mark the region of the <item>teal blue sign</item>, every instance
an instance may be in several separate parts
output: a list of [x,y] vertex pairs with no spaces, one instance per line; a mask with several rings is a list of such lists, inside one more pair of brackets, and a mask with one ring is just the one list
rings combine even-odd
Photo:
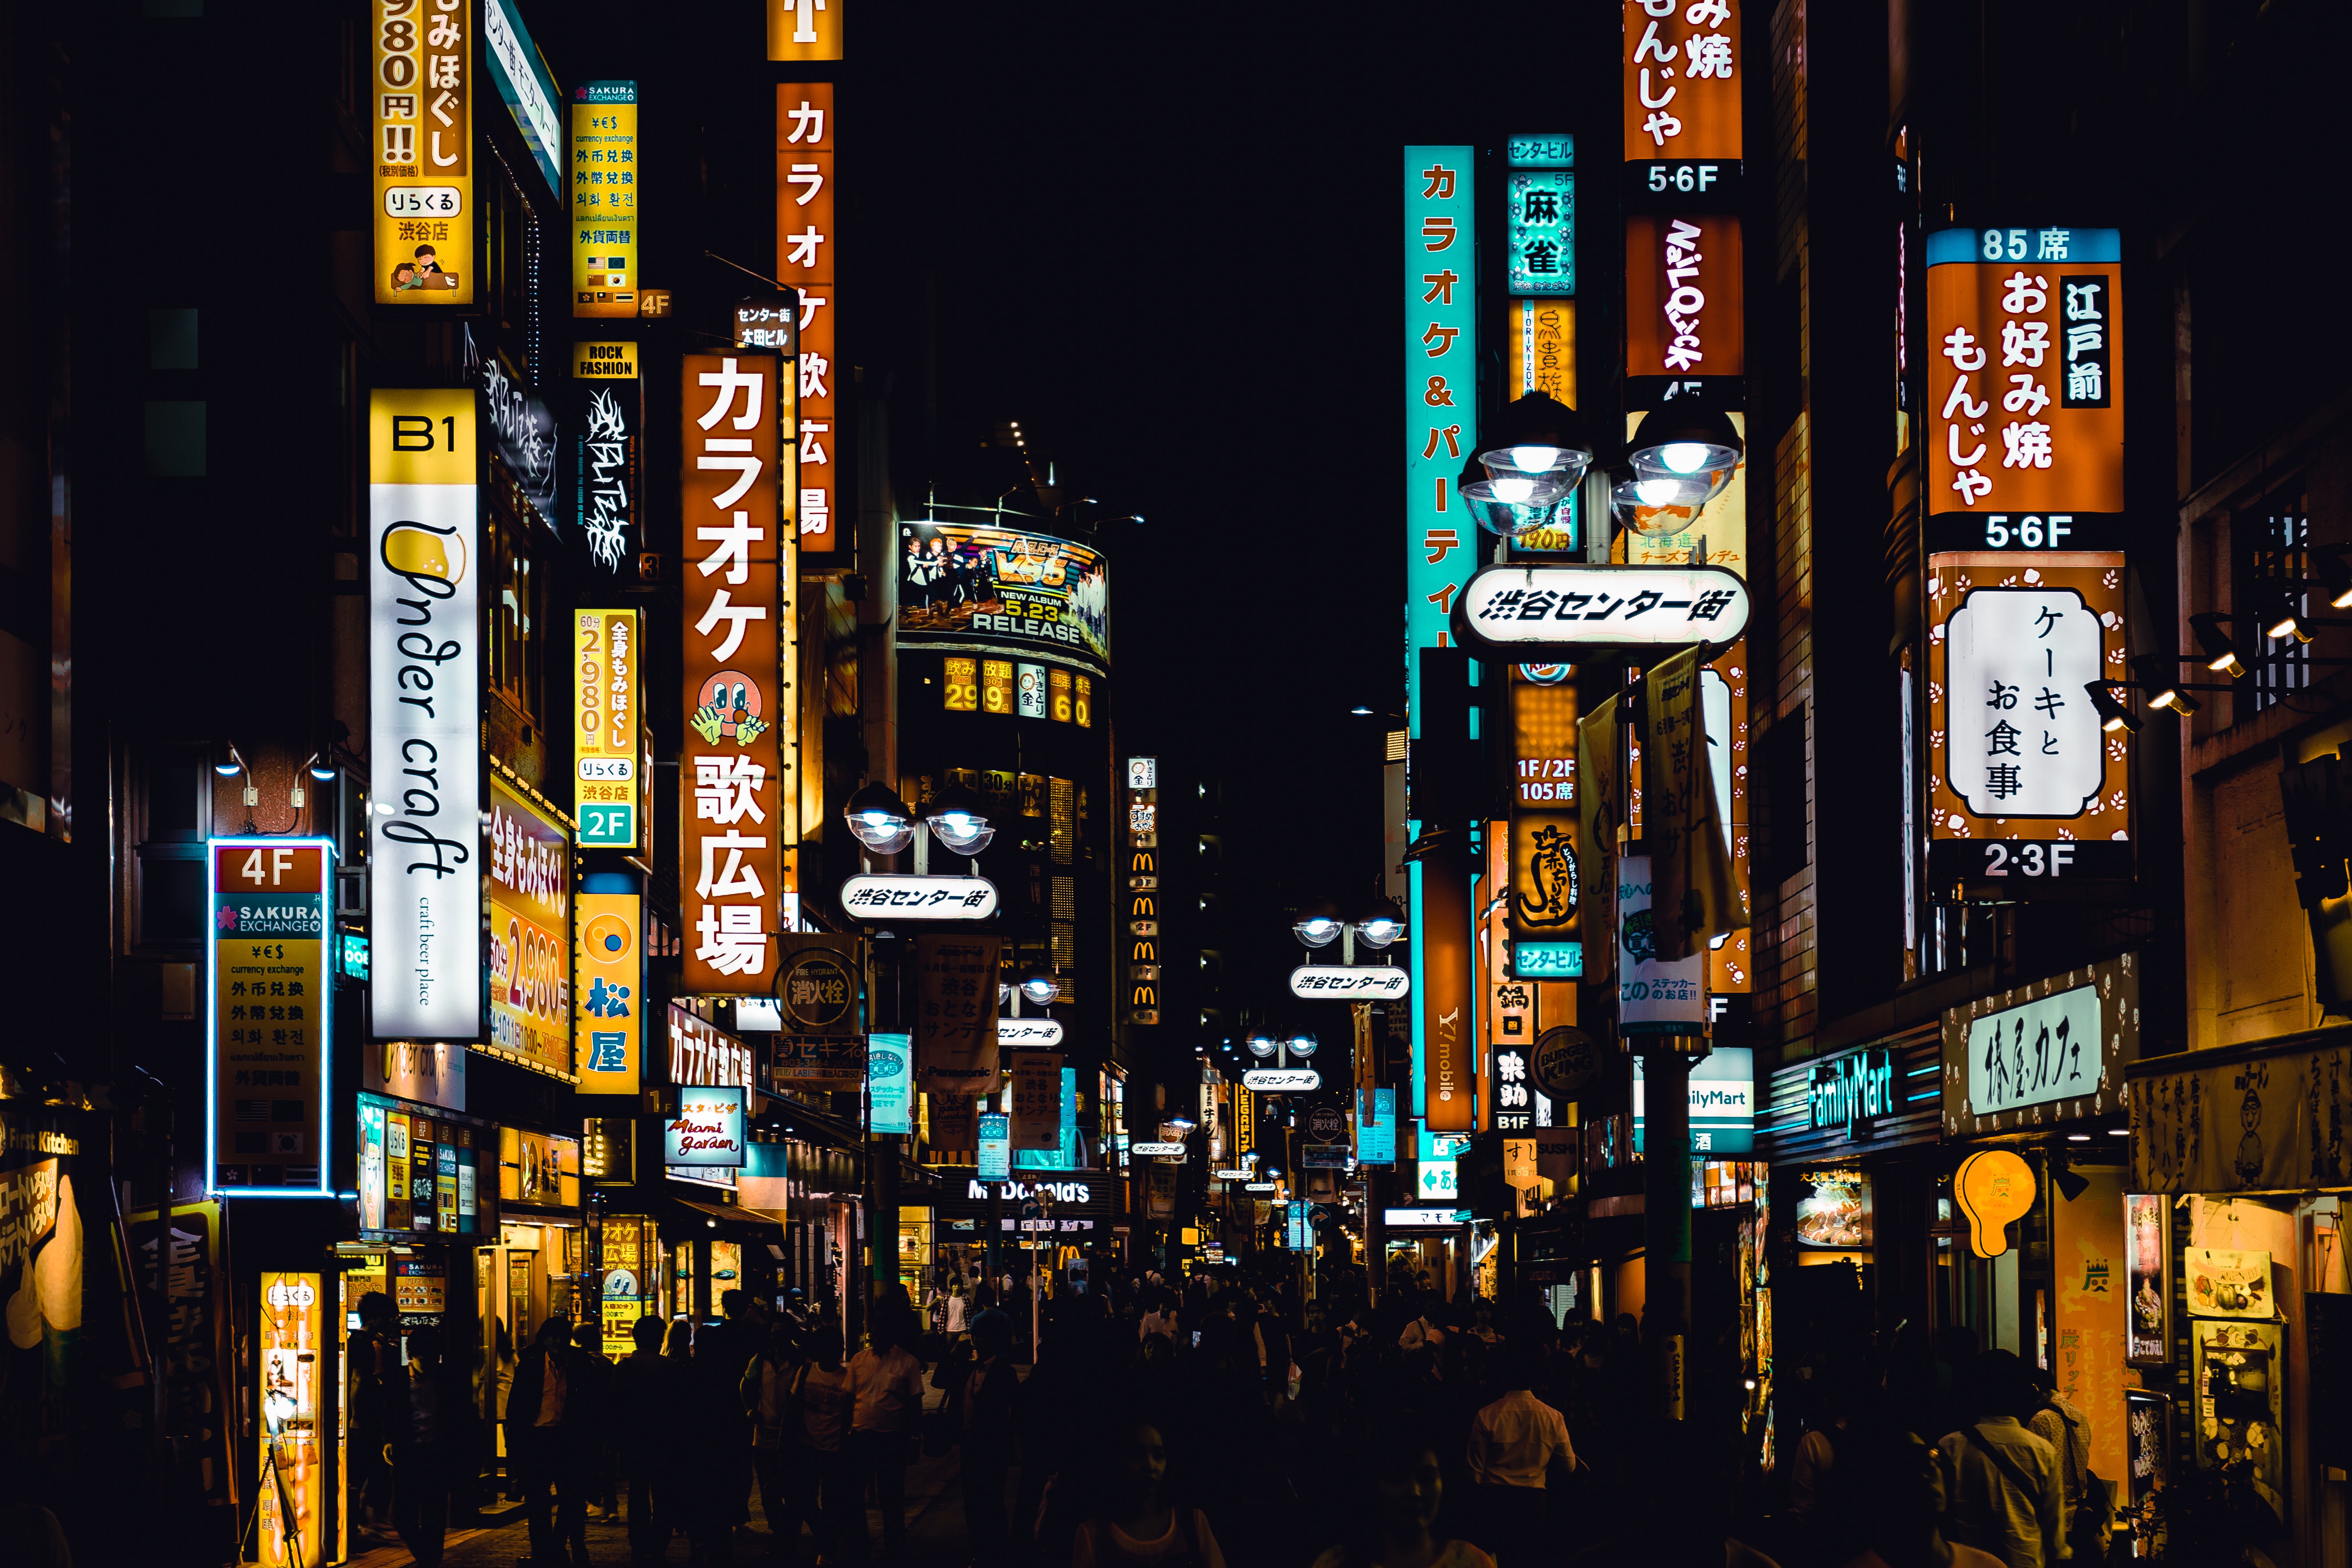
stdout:
[[868,1036],[867,1073],[871,1128],[874,1132],[904,1136],[913,1133],[913,1093],[911,1035],[901,1033],[875,1033]]
[[985,1182],[1010,1181],[1010,1116],[1003,1112],[985,1112],[977,1117],[977,1179]]
[[1518,942],[1512,944],[1511,971],[1514,979],[1540,981],[1580,978],[1583,973],[1583,949],[1581,942]]
[[1575,174],[1564,169],[1514,170],[1507,174],[1506,234],[1508,290],[1515,296],[1571,296],[1575,293],[1574,239]]

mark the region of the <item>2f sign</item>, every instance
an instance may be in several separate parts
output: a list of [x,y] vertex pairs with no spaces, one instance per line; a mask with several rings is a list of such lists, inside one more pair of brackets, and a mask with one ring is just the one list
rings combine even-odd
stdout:
[[2029,877],[2059,878],[2074,862],[2075,845],[2066,841],[2045,843],[2037,842],[2010,843],[1993,842],[1983,845],[1988,858],[1983,874],[1989,877],[2008,877],[2013,873]]
[[267,850],[257,848],[240,864],[236,872],[237,880],[256,888],[281,888],[294,867],[294,852],[291,848],[275,847]]

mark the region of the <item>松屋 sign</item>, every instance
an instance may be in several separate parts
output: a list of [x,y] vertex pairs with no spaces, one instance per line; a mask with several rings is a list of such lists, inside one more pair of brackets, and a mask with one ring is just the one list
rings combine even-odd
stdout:
[[2032,897],[2064,882],[2132,875],[2126,737],[2105,731],[2084,685],[2127,679],[2124,559],[2120,554],[2061,552],[2020,554],[1971,551],[1928,557],[1929,882],[2010,899]]
[[1365,1002],[1402,998],[1410,990],[1410,970],[1401,967],[1321,965],[1307,964],[1293,969],[1289,977],[1290,993],[1300,998]]
[[373,951],[371,1030],[375,1038],[475,1040],[481,1033],[479,948],[484,883],[479,851],[481,697],[475,397],[469,390],[377,390],[370,407],[370,545],[366,561],[370,627],[370,754],[373,763],[369,882]]
[[574,1061],[583,1094],[635,1094],[639,1089],[643,1047],[643,894],[633,891],[583,891],[574,896]]
[[928,876],[897,873],[869,873],[847,878],[840,890],[844,911],[861,920],[886,918],[973,921],[988,919],[996,911],[998,898],[996,887],[985,878]]
[[2039,228],[1945,229],[1927,236],[1926,504],[1929,550],[2116,549],[2123,547],[2123,357],[2120,330],[2120,234],[2114,229]]
[[747,1091],[740,1086],[685,1088],[678,1091],[678,1115],[665,1124],[665,1164],[677,1167],[741,1167],[745,1163],[744,1115]]
[[1601,647],[1677,647],[1698,644],[1727,645],[1740,636],[1748,625],[1751,603],[1744,582],[1729,570],[1712,566],[1635,566],[1604,563],[1492,564],[1475,574],[1457,598],[1454,624],[1463,647],[1513,662],[1555,657],[1570,662]]

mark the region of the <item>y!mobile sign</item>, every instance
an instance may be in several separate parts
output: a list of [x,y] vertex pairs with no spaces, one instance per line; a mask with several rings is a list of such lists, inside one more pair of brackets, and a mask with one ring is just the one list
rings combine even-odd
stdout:
[[476,858],[480,834],[480,675],[478,644],[476,404],[470,390],[381,390],[372,395],[370,419],[371,513],[367,573],[371,632],[369,753],[373,789],[370,830],[373,1036],[377,1038],[472,1040],[481,1032],[479,950],[483,881]]

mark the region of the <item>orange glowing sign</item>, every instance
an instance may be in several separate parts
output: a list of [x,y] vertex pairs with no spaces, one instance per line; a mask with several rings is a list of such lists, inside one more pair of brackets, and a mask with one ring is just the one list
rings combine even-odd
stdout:
[[[1741,49],[1741,6],[1738,0],[1623,0],[1623,158],[1628,163],[1659,163],[1669,166],[1661,173],[1665,180],[1685,179],[1685,190],[1696,189],[1706,171],[1695,167],[1685,174],[1671,165],[1707,161],[1736,165],[1743,155],[1740,80],[1750,65]],[[1719,184],[1721,171],[1707,184]]]
[[259,1367],[258,1561],[269,1568],[303,1568],[320,1563],[323,1547],[320,1381],[331,1364],[323,1340],[322,1279],[320,1274],[266,1271],[260,1276]]
[[1971,1250],[1979,1258],[1995,1258],[2008,1251],[2006,1226],[2032,1210],[2037,1190],[2031,1166],[2020,1156],[2006,1150],[1981,1151],[1963,1162],[1954,1178],[1954,1185],[1960,1207],[1969,1222]]

